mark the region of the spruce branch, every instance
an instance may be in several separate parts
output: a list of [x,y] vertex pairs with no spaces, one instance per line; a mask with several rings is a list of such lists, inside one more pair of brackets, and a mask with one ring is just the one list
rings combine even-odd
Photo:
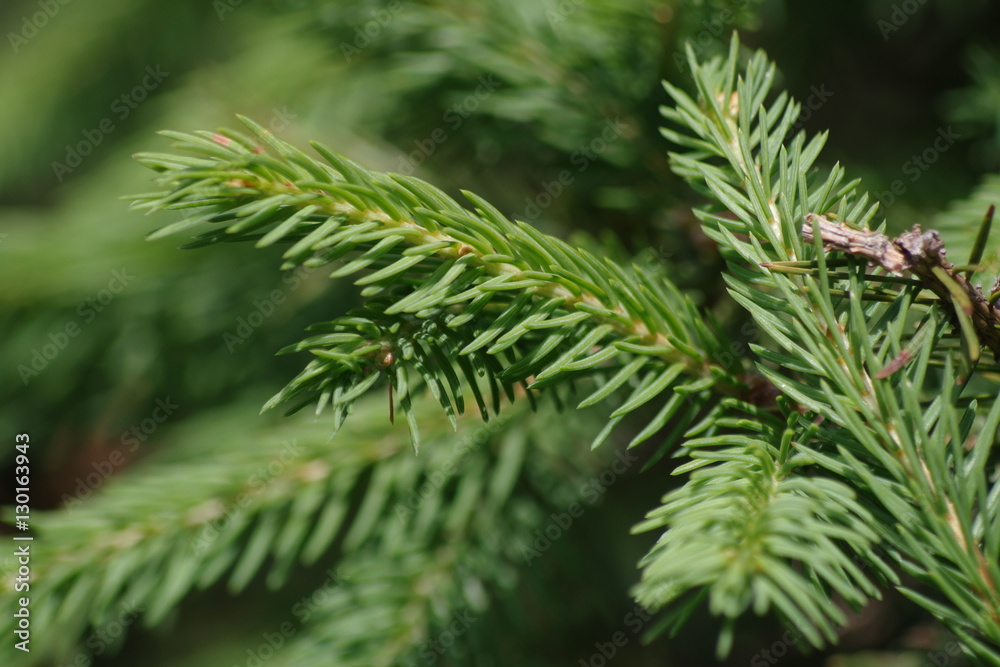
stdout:
[[[419,457],[405,455],[406,443],[374,418],[383,408],[381,401],[366,400],[340,438],[330,441],[327,426],[314,420],[290,419],[271,425],[246,420],[246,404],[204,416],[175,433],[177,445],[107,484],[101,493],[74,509],[37,514],[34,524],[39,532],[33,551],[32,612],[36,627],[31,658],[66,660],[93,647],[81,646],[87,627],[99,628],[116,619],[123,607],[137,610],[136,627],[161,625],[192,591],[221,586],[238,595],[257,577],[273,589],[281,588],[299,568],[322,564],[338,576],[323,583],[325,604],[315,607],[296,638],[304,647],[316,646],[352,664],[399,664],[449,623],[452,612],[485,609],[491,593],[510,585],[522,560],[520,546],[529,542],[550,511],[543,499],[573,492],[602,465],[595,456],[582,461],[570,454],[587,422],[549,434],[541,424],[516,418],[523,407],[512,407],[508,418],[470,429],[459,439],[428,400],[415,404],[431,446]],[[555,466],[563,472],[543,495],[531,483]],[[373,582],[369,576],[376,561],[399,578],[394,582]],[[0,649],[2,664],[21,664],[11,642]],[[377,624],[354,623],[360,613],[379,620]],[[0,599],[10,603],[15,588],[9,585]],[[10,616],[2,627],[8,633],[17,620]],[[2,575],[14,580],[16,563]],[[287,621],[299,621],[289,607]]]
[[[725,357],[728,346],[707,326],[691,301],[661,275],[645,267],[623,267],[508,219],[477,195],[463,193],[476,209],[467,209],[425,182],[407,176],[371,172],[314,142],[322,161],[311,157],[244,117],[252,136],[227,131],[186,134],[166,132],[184,152],[206,157],[141,154],[136,159],[158,172],[163,191],[134,197],[133,207],[147,211],[201,209],[194,215],[150,234],[154,239],[209,223],[215,226],[184,247],[196,247],[231,241],[253,241],[258,248],[287,242],[283,268],[341,263],[330,277],[354,277],[367,301],[362,308],[311,328],[314,334],[283,352],[308,351],[316,358],[264,407],[295,400],[298,408],[315,401],[319,410],[332,406],[338,428],[355,400],[387,376],[417,445],[419,434],[409,408],[414,390],[421,382],[429,388],[451,418],[464,413],[466,392],[472,394],[484,418],[499,410],[502,395],[513,401],[518,383],[531,395],[542,388],[559,401],[573,400],[558,393],[579,378],[595,375],[599,386],[577,403],[584,408],[627,386],[631,391],[613,415],[613,423],[669,390],[710,394],[718,382],[730,392],[743,391],[742,370]],[[664,425],[684,404],[670,400],[632,443],[636,445]]]
[[[688,51],[698,93],[697,99],[666,83],[677,107],[662,109],[670,125],[663,133],[683,150],[671,155],[673,168],[716,203],[697,212],[708,235],[719,243],[728,262],[730,295],[746,309],[781,350],[756,345],[758,369],[805,412],[791,428],[793,443],[814,460],[813,474],[832,475],[852,485],[881,518],[873,524],[884,549],[895,557],[896,566],[915,576],[927,588],[900,587],[912,599],[931,611],[959,636],[968,652],[991,662],[1000,661],[1000,570],[995,555],[1000,547],[1000,533],[985,528],[997,525],[1000,509],[986,501],[999,489],[988,468],[1000,413],[993,391],[981,400],[959,401],[957,368],[976,352],[960,354],[945,335],[950,308],[959,314],[970,298],[953,267],[942,265],[934,235],[904,235],[902,249],[879,234],[826,228],[851,253],[863,251],[888,261],[889,266],[868,274],[865,261],[826,256],[822,231],[803,237],[802,222],[810,212],[812,225],[833,214],[865,230],[877,211],[838,165],[826,171],[813,169],[826,135],[807,140],[803,132],[789,137],[800,107],[782,92],[768,104],[775,69],[759,51],[740,69],[739,44],[735,36],[727,59],[701,63]],[[906,267],[922,280],[891,281],[877,271]],[[940,290],[929,300],[922,293],[930,280]],[[910,263],[907,251],[922,261]],[[978,375],[974,382],[991,382]]]
[[[471,393],[485,420],[520,383],[529,400],[538,390],[564,403],[578,380],[594,378],[598,385],[578,406],[628,393],[597,441],[634,410],[662,396],[670,396],[631,444],[637,444],[677,417],[663,448],[684,438],[693,478],[641,527],[669,530],[647,558],[637,596],[653,605],[674,605],[678,622],[691,612],[686,600],[708,596],[711,610],[727,620],[718,648],[727,650],[733,620],[748,611],[776,611],[817,646],[833,640],[843,617],[836,608],[835,593],[859,607],[878,592],[853,563],[856,556],[893,585],[900,581],[880,553],[924,585],[900,589],[947,623],[973,655],[993,658],[1000,631],[997,554],[997,482],[987,475],[1000,409],[994,399],[960,400],[955,367],[975,356],[974,332],[959,355],[947,330],[952,302],[963,314],[965,290],[939,260],[908,265],[879,236],[863,236],[922,280],[886,275],[854,257],[826,257],[821,233],[804,239],[801,226],[808,213],[853,221],[863,230],[877,213],[841,168],[815,170],[825,137],[789,137],[800,109],[785,93],[769,100],[775,69],[758,53],[739,74],[739,44],[734,38],[728,59],[701,64],[688,51],[698,99],[666,84],[677,107],[664,109],[665,136],[683,149],[671,155],[674,169],[715,202],[695,212],[727,260],[729,294],[748,311],[774,345],[754,344],[758,373],[782,394],[769,411],[746,401],[745,373],[723,362],[721,339],[673,285],[648,271],[603,260],[507,218],[470,192],[471,211],[421,180],[368,171],[314,143],[318,161],[244,119],[253,136],[233,132],[169,134],[186,155],[143,154],[138,160],[159,172],[163,191],[135,197],[134,206],[148,211],[194,209],[197,215],[153,233],[157,237],[210,223],[189,247],[233,241],[288,245],[284,267],[339,265],[330,277],[353,277],[366,301],[362,308],[312,327],[312,336],[287,349],[316,357],[269,405],[292,400],[332,408],[339,427],[356,401],[386,376],[417,442],[413,397],[418,384],[427,386],[454,424]],[[916,236],[910,249],[926,258],[934,240]],[[924,287],[931,277],[947,289],[929,298]],[[686,574],[672,562],[702,564]]]
[[881,594],[858,563],[862,558],[895,579],[875,550],[879,535],[870,526],[875,520],[848,485],[830,477],[802,474],[816,464],[816,453],[802,446],[817,429],[816,424],[797,431],[798,413],[792,411],[786,424],[750,404],[741,406],[756,422],[723,420],[724,434],[687,440],[684,445],[693,460],[677,469],[676,474],[690,473],[690,482],[663,497],[662,506],[650,512],[634,532],[667,529],[642,562],[642,582],[633,590],[639,602],[653,609],[672,605],[660,626],[675,635],[698,602],[706,598],[710,610],[724,620],[717,647],[720,658],[728,652],[734,637],[736,619],[751,609],[760,612],[773,608],[814,647],[835,642],[837,629],[847,618],[830,597],[834,591],[855,609]]

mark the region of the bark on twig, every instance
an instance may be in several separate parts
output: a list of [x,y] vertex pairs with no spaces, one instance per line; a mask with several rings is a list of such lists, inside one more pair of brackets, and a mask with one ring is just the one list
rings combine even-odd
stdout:
[[964,313],[971,319],[980,343],[987,346],[1000,360],[1000,311],[987,300],[978,286],[973,284],[946,259],[944,245],[935,230],[921,231],[919,224],[894,239],[870,230],[858,230],[830,220],[821,215],[811,213],[806,215],[802,231],[803,239],[813,241],[813,223],[818,226],[821,239],[826,248],[864,257],[893,274],[910,273],[938,297],[948,311],[955,326],[959,326],[957,308],[961,307]]

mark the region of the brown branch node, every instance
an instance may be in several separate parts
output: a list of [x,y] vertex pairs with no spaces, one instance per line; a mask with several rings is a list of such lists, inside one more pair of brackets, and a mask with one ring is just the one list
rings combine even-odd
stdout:
[[945,247],[936,230],[922,231],[919,225],[893,239],[876,231],[855,229],[845,224],[832,221],[822,215],[811,213],[806,215],[802,230],[803,239],[813,241],[813,224],[817,225],[825,249],[839,251],[867,258],[871,262],[894,274],[910,273],[939,298],[949,314],[953,325],[960,326],[952,289],[935,273],[934,268],[944,272],[965,296],[972,307],[967,311],[980,342],[992,351],[995,358],[1000,359],[1000,310],[993,306],[982,293],[978,285],[974,285],[946,259]]

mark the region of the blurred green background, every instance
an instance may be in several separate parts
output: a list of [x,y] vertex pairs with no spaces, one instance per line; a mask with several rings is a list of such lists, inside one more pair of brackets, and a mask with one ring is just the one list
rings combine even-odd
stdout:
[[[302,367],[301,357],[272,355],[309,325],[357,304],[356,290],[319,272],[279,273],[279,254],[237,245],[181,252],[175,239],[147,242],[143,236],[171,219],[131,214],[119,197],[151,189],[150,173],[129,158],[134,152],[169,148],[156,131],[234,127],[239,112],[299,146],[313,138],[371,168],[415,174],[453,193],[471,188],[511,216],[609,253],[657,263],[739,335],[742,317],[725,296],[720,260],[688,211],[698,200],[667,168],[668,145],[657,133],[663,78],[688,88],[682,43],[691,39],[699,58],[720,52],[733,28],[778,63],[783,84],[806,106],[802,128],[832,131],[825,159],[842,161],[884,205],[891,226],[933,225],[937,215],[1000,168],[1000,5],[986,0],[854,0],[820,3],[767,0],[644,1],[516,0],[339,3],[321,0],[218,0],[210,2],[8,0],[0,6],[0,413],[0,434],[31,433],[34,507],[49,510],[100,492],[105,480],[143,460],[168,462],[171,448],[191,447],[191,433],[214,434],[200,449],[207,464],[227,448],[253,448],[261,429],[282,423],[280,415],[257,416],[260,405]],[[667,489],[669,461],[614,488],[561,547],[550,552],[493,607],[499,636],[521,657],[474,664],[587,664],[597,642],[613,635],[633,606],[626,593],[651,536],[629,536],[628,529]],[[92,664],[246,664],[246,649],[293,601],[324,581],[322,566],[297,572],[278,594],[255,582],[237,599],[218,586],[189,597],[180,612],[155,629],[139,628]],[[935,624],[890,595],[846,628],[840,648],[828,655],[784,656],[780,664],[921,665],[942,641]],[[678,640],[661,637],[646,648],[630,643],[608,664],[693,665],[713,663],[713,622],[701,614]],[[771,618],[749,623],[727,664],[755,664],[784,631]],[[556,418],[570,445],[561,454],[595,470],[611,455],[586,451],[594,420]],[[951,215],[952,224],[976,224],[986,207],[976,205]],[[952,137],[931,163],[913,160],[942,136]],[[565,168],[576,175],[558,196],[547,198]],[[3,457],[1,488],[10,489],[13,455]],[[506,617],[534,608],[533,618],[520,625]],[[405,445],[405,429],[377,426]],[[535,419],[552,424],[550,407]]]

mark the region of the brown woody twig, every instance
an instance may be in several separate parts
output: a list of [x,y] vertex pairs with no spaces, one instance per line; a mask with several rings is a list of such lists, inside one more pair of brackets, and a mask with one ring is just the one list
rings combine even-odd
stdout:
[[939,298],[947,308],[955,327],[960,327],[959,307],[972,324],[979,341],[994,353],[995,358],[1000,359],[1000,310],[990,303],[977,285],[973,284],[946,259],[944,245],[935,230],[922,231],[919,225],[893,239],[875,231],[855,229],[844,224],[835,222],[819,214],[811,213],[806,215],[802,231],[803,239],[813,241],[813,225],[816,225],[825,248],[865,257],[875,264],[894,274],[910,273]]

